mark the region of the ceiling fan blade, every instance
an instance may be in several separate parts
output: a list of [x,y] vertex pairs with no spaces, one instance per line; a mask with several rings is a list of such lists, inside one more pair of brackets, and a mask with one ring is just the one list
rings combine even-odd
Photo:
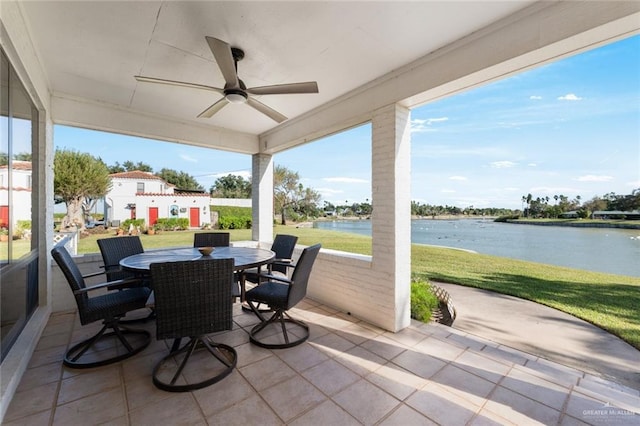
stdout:
[[225,88],[230,87],[234,88],[239,86],[235,61],[232,53],[231,46],[227,43],[221,40],[211,37],[206,36],[206,39],[226,82]]
[[186,87],[198,89],[202,89],[206,90],[213,91],[223,94],[224,93],[223,89],[210,86],[203,85],[192,83],[170,80],[161,79],[157,78],[141,76],[133,76],[136,80],[141,82],[156,83],[174,86]]
[[211,117],[229,103],[226,99],[227,98],[222,98],[210,106],[197,116],[197,118],[209,118]]
[[303,82],[299,83],[286,84],[255,87],[247,89],[246,92],[251,94],[258,95],[285,94],[295,94],[314,93],[318,93],[318,87],[317,82]]
[[252,107],[262,113],[266,115],[275,121],[279,123],[284,121],[288,118],[264,104],[256,100],[257,99],[247,98],[247,103]]

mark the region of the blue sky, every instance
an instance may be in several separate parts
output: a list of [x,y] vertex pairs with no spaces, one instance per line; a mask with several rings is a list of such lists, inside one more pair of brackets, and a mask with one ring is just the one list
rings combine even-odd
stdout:
[[[542,197],[562,194],[572,198],[579,195],[585,200],[611,192],[627,194],[640,186],[640,36],[635,36],[412,110],[412,199],[423,203],[459,206],[521,208],[521,198],[528,193]],[[118,161],[143,161],[158,171],[164,167],[189,173],[207,189],[221,176],[232,173],[249,177],[251,166],[250,156],[61,126],[55,126],[54,146],[92,153],[111,165]],[[337,203],[371,201],[371,176],[370,125],[363,126],[275,155],[274,162],[299,173],[303,184],[319,191],[325,200]]]

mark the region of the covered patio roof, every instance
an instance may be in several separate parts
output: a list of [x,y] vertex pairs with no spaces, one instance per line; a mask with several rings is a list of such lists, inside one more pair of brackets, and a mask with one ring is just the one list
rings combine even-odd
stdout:
[[[30,72],[35,87],[47,93],[52,122],[246,153],[272,153],[370,119],[371,110],[397,102],[407,108],[571,54],[637,31],[638,9],[637,2],[548,2],[517,0],[512,1],[340,2],[119,2],[104,1],[72,2],[49,1],[3,2],[3,36],[9,35],[16,45],[30,43],[34,57],[23,59],[27,68],[37,67],[41,72],[40,80]],[[198,114],[221,97],[218,93],[190,88],[137,82],[135,74],[221,87],[225,82],[204,36],[215,37],[245,51],[245,58],[238,63],[238,74],[249,87],[317,80],[320,93],[255,97],[289,118],[281,125],[247,105],[229,105],[210,118],[196,118]]]

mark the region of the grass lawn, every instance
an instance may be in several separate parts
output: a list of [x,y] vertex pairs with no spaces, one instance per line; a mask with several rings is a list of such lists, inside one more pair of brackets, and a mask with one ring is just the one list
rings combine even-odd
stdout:
[[[640,278],[593,272],[522,261],[449,249],[417,245],[412,245],[412,273],[418,278],[464,285],[486,289],[527,299],[564,311],[600,327],[620,337],[640,350]],[[276,226],[273,232],[297,235],[299,244],[310,245],[320,242],[326,248],[371,255],[371,238],[366,236],[319,229]],[[163,232],[153,236],[141,235],[142,243],[146,249],[175,246],[192,246],[193,231],[178,232]],[[96,240],[112,234],[89,236],[80,240],[79,253],[98,252]],[[231,241],[251,240],[251,230],[231,230]]]

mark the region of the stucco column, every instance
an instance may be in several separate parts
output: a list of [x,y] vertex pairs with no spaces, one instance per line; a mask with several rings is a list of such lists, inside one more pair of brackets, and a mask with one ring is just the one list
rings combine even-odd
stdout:
[[273,237],[273,155],[263,154],[254,154],[252,157],[252,240],[262,242],[272,242]]
[[411,173],[410,142],[410,110],[395,104],[378,109],[374,112],[372,122],[372,196],[373,200],[372,229],[373,244],[372,251],[372,267],[388,284],[383,287],[385,303],[393,313],[395,320],[393,327],[395,332],[410,324],[411,235],[410,208],[411,197],[410,180]]

